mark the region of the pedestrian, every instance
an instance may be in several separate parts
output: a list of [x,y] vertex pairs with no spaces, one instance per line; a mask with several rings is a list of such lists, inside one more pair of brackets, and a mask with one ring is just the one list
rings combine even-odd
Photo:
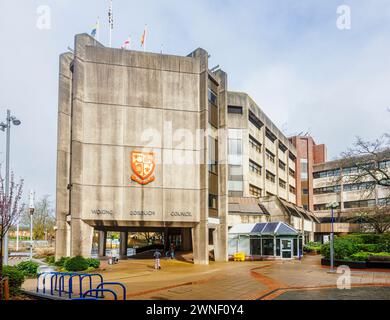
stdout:
[[157,270],[161,269],[160,260],[161,255],[160,251],[156,249],[155,254],[154,252],[155,262],[155,269]]
[[171,259],[174,259],[175,257],[175,246],[173,242],[172,242],[170,246],[170,251]]

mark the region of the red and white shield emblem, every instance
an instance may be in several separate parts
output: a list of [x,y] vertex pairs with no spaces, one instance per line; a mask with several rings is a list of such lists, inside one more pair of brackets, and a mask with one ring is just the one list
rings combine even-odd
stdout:
[[155,152],[148,152],[132,151],[131,156],[131,165],[132,169],[135,174],[131,176],[132,180],[142,185],[145,185],[155,180],[154,171],[156,166],[155,163]]

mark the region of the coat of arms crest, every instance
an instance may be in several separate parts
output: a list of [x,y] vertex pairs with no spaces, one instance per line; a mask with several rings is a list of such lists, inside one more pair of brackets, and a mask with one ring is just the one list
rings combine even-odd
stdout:
[[155,180],[154,171],[156,166],[155,163],[155,152],[148,152],[132,151],[131,156],[131,166],[134,173],[131,177],[132,180],[142,185],[145,185]]

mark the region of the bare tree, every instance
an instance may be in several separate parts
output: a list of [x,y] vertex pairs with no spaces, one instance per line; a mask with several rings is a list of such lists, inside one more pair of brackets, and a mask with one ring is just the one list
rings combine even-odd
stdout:
[[367,181],[367,179],[372,180],[377,185],[385,187],[390,187],[390,172],[386,167],[382,167],[379,163],[385,160],[390,160],[390,139],[389,135],[384,135],[373,142],[366,141],[359,137],[358,137],[352,148],[342,154],[341,166],[344,168],[353,167],[357,169],[349,174],[349,178],[357,182]]
[[357,213],[355,217],[349,219],[352,222],[356,222],[361,224],[364,223],[369,227],[369,231],[374,230],[378,234],[382,234],[390,230],[390,206],[389,205],[385,206],[378,206],[370,208],[366,208],[366,209]]
[[5,237],[7,233],[10,229],[18,220],[20,216],[24,209],[24,204],[21,204],[23,185],[23,179],[19,183],[15,183],[14,176],[13,172],[11,174],[9,188],[9,193],[7,197],[5,190],[5,179],[3,178],[0,169],[0,279],[2,279],[3,273],[3,245]]
[[[55,223],[54,210],[49,195],[44,195],[35,206],[35,210],[33,216],[33,239],[41,240],[45,238],[45,234],[53,234],[54,230]],[[23,215],[22,222],[25,226],[30,224],[30,213],[26,209]]]

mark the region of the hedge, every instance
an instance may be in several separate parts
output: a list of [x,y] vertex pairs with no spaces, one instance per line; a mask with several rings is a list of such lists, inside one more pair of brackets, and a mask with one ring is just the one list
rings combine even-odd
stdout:
[[9,279],[10,296],[16,295],[19,291],[24,281],[24,276],[23,272],[19,270],[14,266],[5,266],[4,264],[3,269],[3,277],[8,277]]
[[15,266],[17,269],[23,273],[25,277],[32,278],[37,276],[37,272],[39,267],[39,264],[35,262],[29,261],[24,261]]

